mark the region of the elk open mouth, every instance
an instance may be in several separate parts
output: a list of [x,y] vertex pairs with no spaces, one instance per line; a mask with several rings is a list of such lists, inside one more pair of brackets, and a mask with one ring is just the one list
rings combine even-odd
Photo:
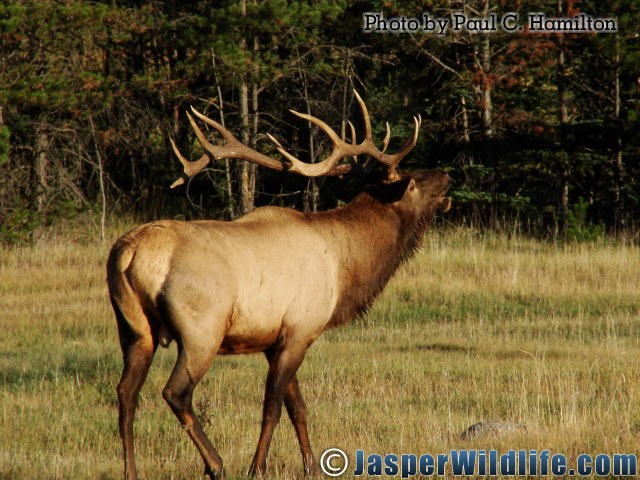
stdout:
[[444,197],[442,198],[441,198],[438,204],[437,208],[440,212],[445,213],[449,211],[451,207],[452,203],[452,201],[451,197]]

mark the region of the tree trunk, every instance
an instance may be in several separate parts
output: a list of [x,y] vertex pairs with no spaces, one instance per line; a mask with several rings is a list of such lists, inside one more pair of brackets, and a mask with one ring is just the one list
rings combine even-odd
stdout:
[[[559,107],[560,135],[560,148],[563,153],[566,148],[566,129],[569,122],[567,93],[566,82],[566,65],[563,34],[559,34],[558,41],[557,66],[557,83]],[[567,241],[568,229],[569,195],[569,180],[570,172],[568,162],[566,155],[561,155],[562,160],[561,171],[561,176],[560,208],[561,218],[560,233],[563,241]],[[557,0],[557,13],[560,18],[563,14],[563,4],[562,0]]]
[[[493,136],[492,121],[492,85],[489,76],[491,65],[491,49],[489,36],[485,34],[481,44],[481,63],[483,74],[483,78],[481,88],[481,125],[483,141],[488,145]],[[489,154],[490,152],[485,152]]]
[[[317,212],[318,200],[318,192],[316,178],[310,177],[305,202],[305,210],[309,209],[313,212]],[[308,147],[310,162],[315,164],[315,143],[316,127],[310,122],[308,122],[309,134],[309,147]],[[307,115],[312,115],[309,97],[308,90],[307,78],[305,73],[304,78],[304,90],[306,111]]]
[[103,244],[105,240],[106,224],[106,206],[107,198],[106,200],[105,182],[103,158],[100,145],[98,141],[94,121],[91,115],[89,119],[93,141],[94,141],[95,151],[98,163],[99,171],[98,170],[100,192],[101,196],[101,211],[100,234],[101,241]]
[[[249,144],[251,148],[256,149],[257,145],[259,122],[259,92],[258,85],[254,82],[251,86],[252,93],[251,106],[251,128]],[[257,165],[253,163],[250,163],[249,168],[249,192],[251,208],[252,210],[255,205],[255,198],[257,175]]]
[[[235,211],[235,205],[233,193],[231,169],[229,158],[224,159],[226,185],[227,203],[227,209],[229,213],[229,217],[234,220],[236,216]],[[218,96],[219,112],[220,123],[225,129],[225,110],[221,87],[217,73],[215,51],[212,48],[211,52],[213,71]]]
[[469,126],[468,113],[465,96],[463,95],[460,96],[461,114],[461,125],[463,133],[463,142],[467,147],[470,143],[470,133]]
[[616,233],[623,230],[625,225],[624,199],[621,192],[623,181],[624,170],[622,152],[622,135],[621,112],[620,81],[620,55],[619,36],[616,34],[615,43],[615,54],[614,52],[615,72],[614,113],[616,129],[616,153],[614,165],[614,179],[615,209],[614,215],[615,221],[615,229]]
[[[491,195],[491,202],[489,222],[491,227],[496,226],[497,214],[497,207],[496,198],[494,165],[492,151],[493,130],[492,117],[493,106],[492,105],[492,81],[490,76],[491,66],[491,48],[490,37],[486,32],[481,35],[480,54],[480,66],[482,73],[482,77],[480,89],[481,111],[482,153],[482,163],[492,169],[488,179]],[[482,15],[486,18],[489,16],[490,6],[489,0],[482,0]]]
[[[251,163],[244,160],[240,162],[240,200],[242,215],[250,212],[253,208],[253,199],[251,187]],[[241,133],[241,140],[244,145],[249,145],[251,136],[250,131],[249,104],[249,94],[247,84],[243,82],[241,86],[240,99]]]
[[[240,161],[240,201],[241,213],[245,214],[251,211],[254,207],[255,179],[255,165],[245,161]],[[251,139],[251,124],[249,114],[249,89],[246,80],[243,78],[240,93],[241,142],[249,146]],[[246,18],[247,12],[247,0],[241,0],[242,15]],[[243,51],[247,49],[247,40],[242,38],[240,47]]]
[[36,134],[36,138],[34,166],[34,174],[35,186],[34,190],[36,207],[43,220],[46,213],[46,206],[48,195],[48,180],[49,158],[48,156],[50,144],[48,133],[42,128],[38,128]]

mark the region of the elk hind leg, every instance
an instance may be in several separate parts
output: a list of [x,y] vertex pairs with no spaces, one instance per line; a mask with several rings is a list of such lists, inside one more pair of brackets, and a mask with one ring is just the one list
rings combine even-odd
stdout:
[[177,362],[171,375],[163,391],[164,398],[198,449],[205,463],[205,472],[211,479],[225,479],[223,461],[207,437],[197,417],[194,413],[192,405],[193,391],[210,366],[217,349],[202,348],[198,345],[192,348],[180,342]]
[[123,352],[124,366],[122,376],[117,388],[117,392],[119,403],[119,431],[123,446],[125,476],[126,480],[137,480],[137,474],[134,453],[133,425],[139,393],[146,379],[157,344],[152,337],[150,330],[143,334],[133,332],[120,310],[114,302],[114,309],[118,323],[121,347]]

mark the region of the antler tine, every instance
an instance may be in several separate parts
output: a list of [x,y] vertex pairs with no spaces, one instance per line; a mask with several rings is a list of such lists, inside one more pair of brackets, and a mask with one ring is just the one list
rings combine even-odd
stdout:
[[[380,162],[387,166],[388,170],[387,180],[392,181],[399,179],[399,175],[396,171],[397,166],[402,159],[415,147],[417,140],[422,120],[419,114],[413,117],[415,127],[411,135],[407,138],[403,147],[400,151],[392,155],[381,153],[381,157],[374,157]],[[385,137],[385,149],[387,139]]]
[[192,116],[187,111],[186,113],[189,121],[194,131],[199,142],[205,150],[215,157],[216,147],[209,142],[206,138],[204,134],[195,122]]
[[280,161],[265,155],[243,144],[237,139],[225,128],[217,122],[200,113],[192,107],[191,110],[196,117],[214,128],[217,132],[221,134],[225,141],[224,145],[214,145],[209,142],[202,131],[198,126],[190,113],[186,112],[189,121],[197,137],[199,142],[205,150],[206,154],[198,160],[193,162],[188,161],[178,150],[172,139],[171,142],[173,149],[184,168],[184,172],[183,176],[172,184],[171,189],[184,183],[185,179],[190,178],[205,169],[211,159],[234,158],[245,160],[277,171],[281,171],[285,170],[285,165]]
[[351,142],[352,146],[356,146],[357,144],[357,140],[356,135],[355,128],[351,121],[348,121],[349,127],[350,125],[351,137]]
[[365,124],[365,140],[359,145],[363,148],[363,153],[367,153],[388,168],[388,180],[396,179],[398,176],[395,170],[401,159],[405,156],[415,147],[421,123],[421,119],[420,115],[414,118],[415,129],[405,142],[405,144],[400,151],[392,155],[384,153],[390,140],[390,126],[386,122],[386,135],[383,144],[383,148],[381,152],[373,143],[369,113],[364,102],[356,90],[353,90],[356,98],[361,107]]
[[351,169],[351,165],[335,165],[343,156],[336,156],[336,152],[333,152],[332,155],[320,163],[312,164],[301,161],[285,149],[278,140],[274,138],[270,133],[266,135],[275,145],[277,149],[289,162],[288,171],[310,177],[315,177],[327,175],[333,176],[338,175],[342,175],[348,173]]
[[334,175],[340,170],[344,168],[346,173],[348,165],[337,165],[342,158],[351,157],[355,158],[365,153],[387,167],[389,181],[398,177],[395,170],[400,160],[409,153],[416,143],[421,123],[421,116],[414,117],[415,129],[407,139],[403,148],[397,153],[392,155],[384,153],[389,143],[391,134],[389,124],[386,122],[386,134],[383,144],[383,151],[379,150],[373,142],[371,124],[369,113],[365,103],[355,89],[354,94],[361,108],[365,127],[365,137],[362,142],[358,144],[353,124],[349,122],[352,137],[350,145],[345,139],[341,139],[336,132],[323,121],[311,115],[305,114],[291,110],[293,114],[316,125],[329,136],[333,144],[333,150],[329,156],[321,162],[314,164],[302,162],[283,148],[279,143],[275,142],[279,152],[290,162],[290,171],[308,176]]
[[[355,128],[352,122],[348,120],[348,124],[350,128],[351,136],[351,145],[354,149],[357,145],[357,138]],[[355,155],[353,157],[354,161],[358,162],[358,157],[359,156]]]
[[363,143],[368,141],[372,141],[371,123],[368,111],[366,105],[356,90],[354,89],[353,91],[359,104],[361,108],[365,125],[365,139]]
[[276,144],[278,150],[290,163],[289,171],[311,177],[315,177],[327,175],[337,175],[347,173],[350,169],[349,165],[338,166],[337,164],[340,159],[351,155],[347,150],[345,154],[345,147],[349,147],[328,124],[314,116],[291,110],[290,111],[295,115],[316,125],[329,136],[334,146],[333,151],[330,156],[321,162],[314,164],[303,162],[288,152],[272,137],[270,137]]
[[403,147],[400,152],[397,153],[393,156],[399,156],[401,158],[407,155],[411,149],[415,147],[417,140],[422,121],[421,117],[418,113],[418,116],[413,117],[415,128],[411,135],[407,138]]
[[390,127],[388,122],[384,122],[386,123],[386,135],[383,141],[383,145],[382,152],[384,153],[386,150],[388,146],[390,140],[391,132]]
[[169,139],[174,152],[184,168],[184,175],[171,184],[170,188],[174,188],[185,183],[185,177],[190,178],[206,168],[210,160],[210,158],[205,155],[193,162],[187,160],[180,152],[172,138]]
[[316,125],[324,131],[330,138],[335,144],[342,142],[340,138],[337,134],[330,126],[323,121],[314,116],[302,113],[292,110],[290,110],[291,113]]
[[219,132],[227,142],[229,145],[238,144],[242,145],[230,132],[219,123],[212,119],[204,115],[199,112],[192,106],[190,107],[192,112],[200,119],[206,123],[211,126]]
[[287,151],[281,144],[277,139],[270,134],[267,134],[267,136],[275,145],[279,153],[280,153],[289,161],[291,165],[288,170],[296,173],[300,171],[299,169],[301,168],[304,170],[306,164],[298,159]]
[[186,159],[181,153],[179,149],[177,147],[173,139],[174,138],[169,138],[173,150],[175,154],[179,160],[186,170],[191,162]]
[[270,141],[271,141],[275,144],[278,149],[283,148],[280,142],[274,137],[269,133],[266,134],[266,135]]

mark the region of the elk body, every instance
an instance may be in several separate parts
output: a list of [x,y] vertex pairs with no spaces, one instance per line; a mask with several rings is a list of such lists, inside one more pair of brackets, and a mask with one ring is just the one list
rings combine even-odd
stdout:
[[[308,348],[325,329],[345,323],[367,310],[401,263],[415,251],[436,211],[449,209],[450,201],[445,195],[450,182],[445,174],[435,171],[423,171],[401,176],[394,168],[415,144],[420,121],[403,149],[396,155],[386,155],[372,145],[368,113],[359,96],[365,119],[366,135],[362,144],[345,144],[324,122],[304,115],[327,132],[334,144],[334,152],[323,162],[311,165],[299,161],[278,146],[290,163],[288,169],[307,176],[347,174],[351,166],[337,163],[344,157],[366,153],[385,165],[388,173],[384,182],[369,186],[345,207],[321,213],[301,213],[287,208],[262,207],[234,222],[204,221],[160,221],[144,225],[122,236],[112,247],[107,266],[109,292],[117,320],[124,359],[124,371],[117,390],[120,407],[119,426],[124,449],[125,475],[128,480],[137,478],[133,443],[133,422],[137,399],[158,345],[166,347],[175,339],[178,347],[178,360],[162,394],[198,449],[205,463],[205,473],[212,478],[224,478],[223,461],[205,434],[192,408],[192,393],[217,354],[240,354],[264,352],[269,364],[264,400],[262,428],[249,475],[265,475],[270,442],[284,403],[296,431],[307,475],[317,471],[307,432],[307,411],[295,376]],[[286,166],[243,145],[217,123],[197,113],[201,119],[215,127],[228,142],[223,146],[211,146],[190,116],[192,124],[209,157],[190,163],[175,149],[188,177],[203,169],[211,158],[232,157],[245,159],[278,170]]]

